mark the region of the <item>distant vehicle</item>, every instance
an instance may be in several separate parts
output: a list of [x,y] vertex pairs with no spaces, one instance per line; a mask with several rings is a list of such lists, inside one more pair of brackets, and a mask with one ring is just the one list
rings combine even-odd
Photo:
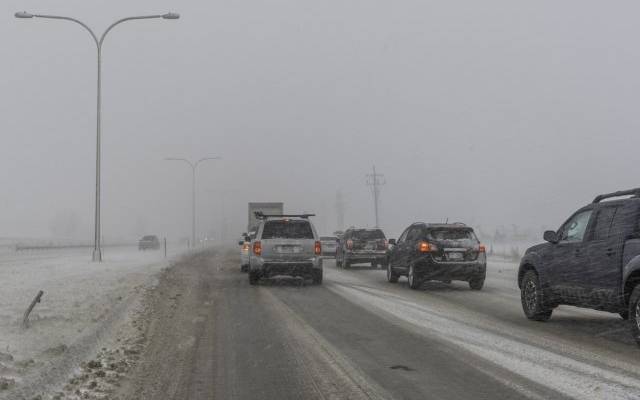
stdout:
[[335,258],[338,244],[338,238],[334,236],[324,236],[320,238],[322,249],[322,254],[324,257]]
[[377,228],[371,229],[349,228],[344,233],[337,247],[336,260],[336,267],[348,269],[352,264],[365,263],[370,263],[373,268],[386,266],[387,257],[388,243],[382,230]]
[[[576,211],[557,231],[546,231],[543,239],[549,242],[528,248],[521,261],[518,276],[518,284],[521,291],[521,302],[525,314],[530,320],[545,321],[550,318],[555,307],[564,304],[617,313],[624,319],[630,319],[631,333],[640,346],[640,188],[600,195],[595,198],[592,203]],[[632,197],[619,199],[623,196]]]
[[256,216],[256,212],[261,213],[265,215],[279,215],[283,214],[284,210],[284,204],[281,202],[249,202],[248,205],[248,221],[247,228],[246,232],[256,232],[260,221]]
[[249,279],[250,285],[256,285],[261,278],[268,278],[280,275],[286,275],[312,279],[314,284],[321,284],[323,279],[322,254],[322,246],[315,229],[309,218],[311,214],[297,215],[263,215],[257,214],[260,221],[255,238],[251,243],[251,249]]
[[251,232],[247,233],[243,233],[239,242],[240,248],[240,266],[241,272],[248,272],[250,263],[250,251],[251,241],[255,236],[255,232]]
[[486,260],[485,247],[480,243],[471,227],[460,223],[448,224],[436,224],[414,223],[405,230],[397,241],[393,240],[389,241],[393,246],[389,252],[389,261],[387,267],[387,280],[395,284],[400,276],[407,276],[410,289],[418,289],[425,281],[436,280],[448,283],[453,280],[467,281],[472,290],[481,290],[485,281],[486,271]]
[[146,235],[141,238],[138,242],[138,248],[143,251],[146,250],[156,250],[160,248],[160,242],[157,236],[153,235]]

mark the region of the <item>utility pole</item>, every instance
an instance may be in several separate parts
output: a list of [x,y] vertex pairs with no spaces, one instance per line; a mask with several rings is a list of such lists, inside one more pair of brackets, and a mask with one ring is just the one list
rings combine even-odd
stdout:
[[337,230],[344,230],[344,220],[345,208],[345,204],[341,190],[337,190],[336,195],[336,200],[335,205],[337,220]]
[[376,172],[375,166],[373,166],[373,174],[367,174],[367,185],[371,187],[372,192],[374,201],[375,221],[375,228],[379,228],[379,204],[380,186],[386,184],[386,181],[383,175]]

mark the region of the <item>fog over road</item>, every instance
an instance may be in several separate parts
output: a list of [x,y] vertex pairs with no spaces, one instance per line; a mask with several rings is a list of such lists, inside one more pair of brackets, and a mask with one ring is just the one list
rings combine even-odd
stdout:
[[291,280],[268,282],[251,288],[246,275],[240,272],[235,252],[206,252],[186,257],[163,274],[149,315],[148,344],[133,372],[122,387],[121,397],[132,399],[510,399],[528,398],[631,399],[640,397],[640,370],[639,351],[628,335],[624,322],[616,315],[560,306],[547,324],[529,321],[523,316],[515,280],[516,264],[490,259],[485,287],[481,292],[471,291],[465,282],[448,284],[429,282],[420,291],[409,290],[404,278],[397,284],[387,284],[384,271],[368,269],[337,270],[331,260],[325,263],[325,280],[322,286],[302,286]]

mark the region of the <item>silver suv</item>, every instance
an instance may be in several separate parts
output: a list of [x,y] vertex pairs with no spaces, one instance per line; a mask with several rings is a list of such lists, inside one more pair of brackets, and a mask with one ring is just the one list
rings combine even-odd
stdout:
[[321,256],[322,250],[318,235],[309,218],[313,214],[293,215],[267,215],[256,213],[257,217],[261,220],[255,237],[252,241],[250,260],[249,281],[251,285],[256,285],[261,278],[268,278],[280,275],[285,275],[312,279],[314,284],[321,284],[323,277],[322,260]]

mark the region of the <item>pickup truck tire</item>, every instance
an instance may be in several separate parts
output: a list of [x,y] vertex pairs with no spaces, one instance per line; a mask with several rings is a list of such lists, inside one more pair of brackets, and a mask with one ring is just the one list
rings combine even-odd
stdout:
[[421,287],[422,281],[418,275],[417,275],[413,266],[414,265],[410,265],[408,273],[408,277],[409,287],[414,290],[418,289]]
[[629,323],[631,328],[631,332],[633,337],[638,345],[640,345],[640,283],[634,288],[630,297],[629,304]]
[[387,263],[387,278],[388,282],[393,283],[397,283],[399,278],[399,275],[395,272],[393,270],[390,263]]
[[312,274],[312,280],[314,285],[318,285],[322,283],[323,279],[323,270],[321,269],[313,269]]
[[529,270],[525,274],[522,280],[521,287],[521,301],[524,313],[528,319],[538,321],[546,321],[551,317],[553,310],[548,308],[544,304],[543,293],[537,273],[533,270]]
[[250,285],[257,285],[259,281],[260,277],[258,271],[252,271],[250,270],[248,274],[249,280]]

